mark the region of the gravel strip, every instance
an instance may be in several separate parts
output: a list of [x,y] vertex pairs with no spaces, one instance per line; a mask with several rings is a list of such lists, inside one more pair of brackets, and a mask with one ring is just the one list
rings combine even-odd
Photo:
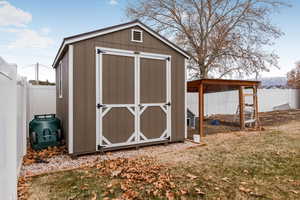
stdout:
[[103,155],[98,154],[92,155],[80,156],[76,159],[72,159],[67,155],[61,155],[53,157],[46,160],[50,163],[35,163],[31,165],[22,166],[20,176],[31,176],[54,172],[59,171],[79,168],[93,163],[97,160],[107,160],[119,158],[127,158],[139,156],[155,156],[159,154],[181,150],[191,147],[199,145],[188,141],[183,142],[185,143],[178,143],[168,144],[167,146],[163,145],[152,146],[146,147],[142,147],[138,149],[134,149],[110,152]]

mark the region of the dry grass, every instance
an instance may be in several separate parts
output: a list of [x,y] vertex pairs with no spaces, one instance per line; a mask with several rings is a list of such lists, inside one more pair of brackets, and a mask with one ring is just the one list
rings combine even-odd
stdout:
[[175,173],[182,174],[191,173],[198,177],[197,181],[190,183],[190,187],[195,187],[195,182],[200,189],[206,193],[206,199],[300,199],[300,121],[294,121],[286,125],[275,127],[271,127],[267,130],[263,132],[240,132],[211,135],[206,138],[207,146],[203,148],[193,148],[188,151],[161,156],[157,158],[164,162],[170,163],[178,171]]
[[[240,132],[211,135],[204,140],[208,145],[194,147],[184,150],[163,153],[153,158],[142,158],[146,161],[142,162],[140,157],[127,162],[115,165],[111,168],[102,161],[98,163],[101,167],[93,167],[33,177],[29,185],[29,199],[94,199],[126,198],[123,196],[130,188],[131,192],[128,198],[145,199],[300,199],[300,121],[294,121],[286,125],[268,128],[265,132]],[[163,185],[154,184],[160,180],[153,177],[165,176]],[[140,174],[149,174],[150,178],[145,177]],[[109,161],[116,164],[121,161]],[[155,182],[149,182],[152,176]],[[129,188],[124,187],[125,182]]]

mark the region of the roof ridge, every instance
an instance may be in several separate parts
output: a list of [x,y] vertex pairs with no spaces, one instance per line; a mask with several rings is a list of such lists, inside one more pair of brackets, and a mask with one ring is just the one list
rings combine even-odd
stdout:
[[85,32],[78,34],[72,35],[64,38],[64,40],[72,39],[73,38],[88,34],[90,34],[101,31],[111,29],[118,27],[127,25],[135,23],[141,23],[141,21],[137,19],[127,22],[111,26],[106,26],[102,28],[90,31]]
[[[61,55],[65,48],[69,43],[74,43],[76,39],[79,41],[86,39],[88,39],[89,38],[84,36],[88,35],[97,35],[98,33],[105,32],[110,33],[108,32],[112,29],[120,30],[125,29],[121,27],[129,27],[134,25],[135,24],[140,27],[147,31],[151,34],[156,37],[161,41],[165,43],[171,48],[172,48],[177,51],[181,54],[188,58],[190,57],[189,53],[188,53],[177,45],[172,42],[145,24],[140,21],[139,19],[137,19],[124,23],[99,29],[92,31],[79,34],[71,36],[64,38],[55,57],[54,61],[52,66],[55,67],[57,61]],[[79,40],[80,37],[85,38]],[[89,36],[92,37],[94,36]]]

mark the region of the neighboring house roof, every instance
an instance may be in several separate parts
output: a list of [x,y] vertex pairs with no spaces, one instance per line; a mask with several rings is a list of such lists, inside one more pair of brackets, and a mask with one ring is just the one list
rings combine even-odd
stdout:
[[198,94],[196,93],[187,93],[187,109],[191,111],[191,114],[192,112],[195,116],[196,117],[200,116],[199,115],[198,102]]
[[138,26],[146,31],[163,42],[167,45],[175,50],[187,58],[189,58],[189,54],[185,51],[164,37],[159,34],[155,31],[138,20],[135,20],[130,22],[113,26],[97,30],[76,35],[64,38],[62,43],[59,49],[52,66],[55,67],[64,50],[66,49],[68,44],[70,44],[84,40],[90,39],[98,36],[118,31],[136,26]]
[[187,112],[188,118],[191,117],[195,117],[195,114],[188,108],[187,107]]

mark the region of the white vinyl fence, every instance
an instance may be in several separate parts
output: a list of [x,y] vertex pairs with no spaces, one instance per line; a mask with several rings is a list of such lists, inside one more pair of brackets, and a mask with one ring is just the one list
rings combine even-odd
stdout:
[[[34,118],[34,115],[45,114],[55,114],[56,112],[56,86],[41,86],[28,84],[27,91],[27,125],[28,125],[30,121]],[[28,137],[28,128],[27,126],[27,135]]]
[[1,93],[0,102],[0,163],[0,199],[7,200],[17,199],[17,179],[18,169],[17,142],[17,78],[17,69],[16,65],[12,65],[7,63],[0,57],[0,95]]
[[27,103],[27,83],[26,78],[18,77],[17,82],[17,166],[18,172],[20,171],[22,164],[22,159],[25,154],[26,154],[27,146],[27,142],[26,138],[27,134],[27,107],[26,109]]
[[41,114],[56,113],[56,91],[55,86],[33,86],[28,83],[25,78],[19,77],[17,75],[17,67],[18,66],[6,63],[0,56],[0,139],[0,200],[12,200],[17,199],[17,179],[21,168],[23,156],[26,154],[28,130],[29,129],[28,124],[36,114]]
[[[285,104],[289,104],[290,108],[295,109],[300,108],[300,90],[292,89],[259,89],[258,92],[259,112],[265,112],[274,110],[274,107],[279,106]],[[220,114],[235,114],[239,103],[238,91],[230,91],[226,92],[212,93],[205,94],[204,100],[205,102],[205,115]],[[188,93],[187,97],[187,101],[188,107],[197,117],[198,115],[198,93]],[[252,101],[251,97],[246,97],[245,101],[251,103]]]

